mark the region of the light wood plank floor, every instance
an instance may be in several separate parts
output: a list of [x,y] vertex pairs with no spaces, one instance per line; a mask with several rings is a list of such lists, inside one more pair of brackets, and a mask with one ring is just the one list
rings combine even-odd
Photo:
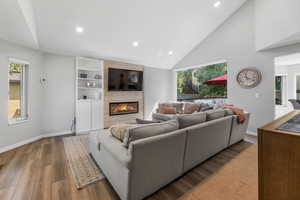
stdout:
[[[80,190],[76,190],[67,162],[63,144],[62,137],[55,137],[53,138],[43,139],[39,141],[29,144],[8,152],[0,154],[0,200],[7,200],[80,200],[106,200],[119,199],[117,195],[107,180],[103,180],[88,186]],[[153,200],[173,200],[177,199],[188,192],[223,167],[227,163],[249,147],[252,144],[245,142],[240,142],[209,159],[149,197],[146,199]]]

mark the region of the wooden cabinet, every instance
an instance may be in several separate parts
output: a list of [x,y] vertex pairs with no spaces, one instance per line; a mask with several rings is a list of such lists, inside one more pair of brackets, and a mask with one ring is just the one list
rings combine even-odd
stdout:
[[300,113],[300,111],[293,111],[287,115],[259,129],[258,130],[259,178],[259,200],[300,200],[300,133],[296,133],[276,130],[276,128],[296,115]]

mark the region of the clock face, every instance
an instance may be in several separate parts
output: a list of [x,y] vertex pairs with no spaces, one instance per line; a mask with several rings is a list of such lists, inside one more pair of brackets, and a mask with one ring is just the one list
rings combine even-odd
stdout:
[[239,72],[239,74],[237,76],[237,81],[239,84],[241,86],[245,88],[252,88],[256,86],[260,83],[261,79],[261,74],[258,70],[250,68],[246,68]]

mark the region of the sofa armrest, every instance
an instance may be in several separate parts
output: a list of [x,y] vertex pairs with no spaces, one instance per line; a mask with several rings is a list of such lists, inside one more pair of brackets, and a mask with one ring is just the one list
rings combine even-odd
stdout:
[[100,143],[100,152],[102,148],[104,148],[109,152],[110,152],[113,157],[120,162],[120,163],[128,168],[130,167],[131,160],[131,156],[127,148],[125,148],[121,142],[109,134],[101,134],[97,137],[99,137]]
[[132,167],[130,189],[131,193],[130,199],[142,199],[156,191],[163,186],[167,184],[182,174],[183,170],[183,161],[185,146],[186,131],[182,130],[177,130],[177,131],[142,139],[131,142],[129,149],[132,155]]
[[238,142],[244,139],[245,136],[247,131],[250,118],[250,113],[246,112],[245,113],[246,121],[245,119],[244,123],[238,123],[238,117],[237,115],[233,115],[233,119],[232,126],[231,134],[229,144],[229,146]]

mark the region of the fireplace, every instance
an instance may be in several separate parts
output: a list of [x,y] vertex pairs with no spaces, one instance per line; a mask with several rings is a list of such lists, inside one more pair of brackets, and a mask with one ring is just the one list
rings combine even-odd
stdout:
[[110,103],[109,110],[110,116],[119,115],[129,114],[138,113],[139,111],[139,106],[138,102],[112,102],[114,103]]

